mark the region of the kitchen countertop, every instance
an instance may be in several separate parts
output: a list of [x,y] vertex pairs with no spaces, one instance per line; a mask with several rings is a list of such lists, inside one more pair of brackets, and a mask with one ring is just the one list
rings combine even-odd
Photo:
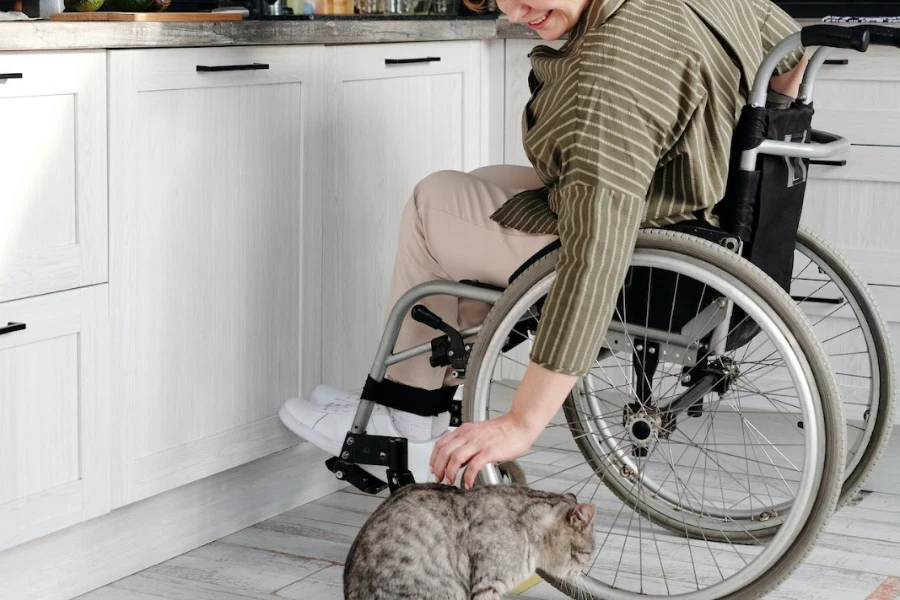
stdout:
[[431,18],[417,19],[381,17],[373,18],[332,18],[318,17],[310,20],[279,19],[209,22],[61,22],[45,20],[0,22],[0,51],[29,50],[109,49],[118,48],[307,44],[332,44],[497,39],[508,37],[532,37],[533,33],[524,26],[509,24],[506,19],[488,18]]
[[[511,23],[505,18],[464,17],[430,18],[391,18],[387,17],[363,18],[318,16],[310,20],[272,19],[214,22],[60,22],[44,20],[0,22],[0,51],[98,49],[164,47],[371,43],[458,40],[519,39],[541,39],[525,26]],[[803,25],[821,22],[817,20],[808,19],[799,21]]]

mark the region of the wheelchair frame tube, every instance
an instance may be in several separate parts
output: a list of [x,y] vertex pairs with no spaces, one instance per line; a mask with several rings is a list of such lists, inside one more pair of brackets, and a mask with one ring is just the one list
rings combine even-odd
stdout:
[[[369,376],[376,381],[382,381],[388,365],[423,353],[431,347],[425,344],[391,355],[395,345],[403,320],[417,302],[426,297],[437,295],[446,295],[484,302],[493,305],[499,300],[503,292],[457,282],[445,281],[432,281],[415,286],[405,293],[397,302],[389,315]],[[360,433],[364,432],[375,405],[371,400],[361,400],[355,416],[352,428],[352,433]],[[471,335],[470,330],[466,330],[463,337]]]
[[[431,350],[431,343],[428,342],[397,353],[392,354],[385,359],[385,366],[389,366],[425,353]],[[482,328],[482,325],[478,325],[459,332],[461,337],[465,339],[478,334]]]
[[750,104],[754,107],[759,108],[766,106],[768,91],[770,80],[779,62],[794,50],[801,46],[801,33],[797,32],[787,37],[779,43],[766,55],[757,72],[749,99]]
[[835,49],[831,47],[820,47],[813,55],[810,59],[805,73],[799,89],[798,100],[808,106],[812,101],[815,83],[819,71],[825,62]]

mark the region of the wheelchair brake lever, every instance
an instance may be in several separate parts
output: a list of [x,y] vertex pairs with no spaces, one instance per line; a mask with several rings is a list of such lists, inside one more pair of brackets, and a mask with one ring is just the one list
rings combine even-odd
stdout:
[[[458,376],[464,376],[471,345],[465,343],[460,332],[445,322],[437,315],[422,305],[415,305],[411,311],[411,315],[414,320],[446,334],[449,341],[449,348],[441,348],[446,342],[442,343],[440,338],[432,342],[433,350],[440,356],[432,356],[431,365],[435,367],[450,364]],[[446,359],[442,356],[446,351]]]

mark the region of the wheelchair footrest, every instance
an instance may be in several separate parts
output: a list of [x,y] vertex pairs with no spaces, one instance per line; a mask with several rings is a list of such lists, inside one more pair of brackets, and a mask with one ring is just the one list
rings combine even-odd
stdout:
[[345,462],[335,456],[325,461],[326,466],[339,480],[346,481],[361,491],[374,495],[379,493],[388,486],[387,484],[364,470],[355,464]]
[[[415,483],[414,477],[408,469],[408,443],[406,438],[372,435],[363,433],[359,434],[348,432],[339,457],[334,457],[327,460],[326,465],[338,479],[347,481],[362,491],[373,494],[380,493],[384,488],[389,486],[392,493],[405,485]],[[387,484],[358,466],[358,465],[375,465],[387,467],[386,476],[388,480]]]

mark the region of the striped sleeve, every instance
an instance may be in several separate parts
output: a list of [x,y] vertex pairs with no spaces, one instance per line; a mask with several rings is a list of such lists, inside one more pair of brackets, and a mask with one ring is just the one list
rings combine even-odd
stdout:
[[680,139],[705,92],[699,80],[696,58],[674,49],[680,46],[671,40],[651,40],[615,34],[616,28],[604,28],[586,36],[575,81],[576,111],[559,142],[561,169],[558,185],[551,190],[549,202],[557,216],[561,248],[555,280],[546,300],[531,357],[533,361],[553,371],[575,375],[586,375],[593,363],[610,320],[632,256],[637,233],[645,214],[647,192],[661,157]]
[[[800,31],[800,25],[782,9],[769,0],[757,0],[763,4],[762,10],[764,11],[765,17],[760,29],[761,35],[762,47],[764,54],[768,53],[772,48],[790,35]],[[776,69],[777,74],[781,75],[790,71],[801,61],[805,50],[801,45],[780,61]]]

